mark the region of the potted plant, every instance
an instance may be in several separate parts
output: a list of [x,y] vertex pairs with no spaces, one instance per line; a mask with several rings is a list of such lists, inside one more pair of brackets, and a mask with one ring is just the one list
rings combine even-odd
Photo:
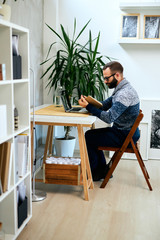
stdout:
[[56,137],[55,140],[55,146],[56,154],[57,156],[66,157],[73,157],[74,151],[76,140],[77,139],[73,136],[70,136],[71,127],[67,126],[63,128],[65,128],[65,136],[60,137]]
[[[53,42],[50,46],[47,55],[46,60],[40,64],[43,65],[47,63],[51,65],[49,65],[44,73],[41,78],[47,77],[48,82],[46,87],[49,87],[49,92],[52,88],[56,93],[57,87],[62,86],[66,91],[66,93],[70,98],[72,95],[74,103],[77,103],[80,97],[81,93],[85,94],[86,93],[91,95],[101,101],[107,89],[106,85],[103,82],[103,78],[102,67],[105,63],[102,61],[103,55],[102,57],[98,51],[99,40],[100,38],[100,32],[97,38],[93,40],[92,38],[91,31],[89,33],[89,40],[82,46],[78,41],[80,37],[88,25],[90,21],[90,19],[75,37],[76,31],[76,18],[74,21],[74,29],[72,39],[67,33],[64,28],[62,24],[60,25],[61,31],[61,36],[52,28],[46,24],[49,29],[58,37],[59,41],[59,45],[62,46],[57,52],[56,55],[50,57],[52,48],[57,42]],[[93,50],[93,43],[96,39],[95,47]],[[55,96],[53,92],[53,102]],[[109,57],[106,58],[110,59]]]
[[[52,48],[57,42],[53,42],[50,46],[47,55],[46,60],[40,64],[42,65],[47,64],[49,65],[44,73],[41,78],[47,77],[47,83],[46,87],[49,87],[49,91],[53,88],[53,102],[54,102],[56,91],[61,85],[65,90],[69,98],[72,97],[73,99],[73,103],[77,104],[81,94],[87,95],[91,95],[99,100],[102,100],[107,90],[107,88],[103,81],[103,77],[102,66],[105,64],[102,59],[103,57],[98,51],[99,40],[100,38],[100,32],[96,39],[92,39],[91,31],[89,31],[89,40],[83,45],[79,43],[79,39],[89,24],[90,20],[87,22],[76,36],[76,18],[74,21],[74,27],[72,39],[67,32],[61,23],[60,27],[61,31],[61,36],[50,26],[46,24],[47,26],[59,40],[59,46],[61,46],[56,53],[56,55],[50,56]],[[70,127],[67,127],[66,135],[68,135],[68,131],[70,130]],[[106,58],[110,59],[109,57]]]

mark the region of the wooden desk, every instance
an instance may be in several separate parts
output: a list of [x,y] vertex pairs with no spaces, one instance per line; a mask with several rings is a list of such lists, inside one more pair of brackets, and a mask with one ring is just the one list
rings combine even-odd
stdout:
[[[88,156],[83,129],[83,127],[88,127],[92,128],[96,119],[96,117],[87,114],[71,113],[65,113],[63,109],[64,108],[59,108],[53,107],[53,105],[46,104],[35,108],[35,113],[34,118],[33,120],[33,116],[31,113],[31,147],[32,165],[33,167],[33,140],[34,142],[33,135],[33,121],[35,121],[35,125],[49,125],[48,130],[45,148],[44,157],[44,161],[45,161],[47,154],[48,148],[50,148],[50,143],[49,139],[53,136],[52,126],[73,126],[77,127],[78,133],[79,144],[81,161],[82,176],[82,180],[81,183],[83,186],[84,190],[84,194],[85,200],[89,200],[89,193],[88,189],[91,188],[92,190],[94,186],[93,183]],[[48,109],[50,110],[48,111],[44,111],[42,110],[47,107],[49,107]],[[52,109],[49,109],[51,107]]]

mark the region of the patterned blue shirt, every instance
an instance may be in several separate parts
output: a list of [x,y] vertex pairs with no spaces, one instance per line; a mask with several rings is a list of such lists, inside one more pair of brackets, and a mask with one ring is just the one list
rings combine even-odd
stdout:
[[130,130],[139,113],[139,109],[140,103],[138,95],[136,91],[126,79],[124,78],[116,87],[111,97],[107,98],[105,101],[102,101],[103,107],[100,109],[98,109],[91,104],[88,104],[86,108],[89,112],[101,119],[103,121],[107,123],[113,123],[113,126],[119,129],[124,130]]

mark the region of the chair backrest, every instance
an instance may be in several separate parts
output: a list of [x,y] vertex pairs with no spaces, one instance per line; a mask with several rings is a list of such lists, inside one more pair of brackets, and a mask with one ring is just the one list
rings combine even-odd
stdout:
[[127,147],[131,141],[132,138],[142,119],[143,119],[144,113],[143,115],[142,110],[140,110],[139,114],[136,119],[130,131],[123,144],[120,150],[120,152],[124,152]]

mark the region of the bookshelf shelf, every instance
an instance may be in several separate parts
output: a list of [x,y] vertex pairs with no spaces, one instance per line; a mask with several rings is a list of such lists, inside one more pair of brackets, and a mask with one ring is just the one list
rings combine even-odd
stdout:
[[151,10],[155,10],[160,9],[160,1],[155,2],[151,1],[150,2],[136,1],[138,2],[132,1],[134,2],[120,2],[120,9],[123,11],[135,9],[137,10],[144,9]]
[[[6,131],[3,136],[0,134],[0,150],[2,154],[4,150],[3,146],[5,142],[9,142],[12,146],[12,151],[9,152],[9,161],[8,182],[7,189],[0,194],[0,222],[2,222],[2,229],[5,233],[5,239],[11,240],[16,239],[27,223],[28,223],[32,216],[32,199],[31,182],[30,137],[30,92],[29,69],[29,33],[28,29],[22,27],[0,19],[0,34],[1,38],[0,53],[0,64],[5,64],[6,70],[6,80],[0,80],[0,107],[2,104],[1,110],[5,106],[6,111],[4,111],[6,116],[6,120],[1,123],[5,125]],[[17,155],[18,155],[16,142],[20,134],[26,135],[29,142],[25,145],[26,161],[26,171],[20,178],[18,175],[17,165],[19,164]],[[23,183],[26,190],[27,204],[27,216],[26,218],[18,229],[18,216],[17,191]],[[21,75],[21,79],[14,79],[13,71],[13,67],[12,44],[13,35],[18,35],[18,52],[22,59]],[[15,130],[14,107],[16,106],[18,113],[19,120],[18,128],[19,129]],[[3,161],[0,153],[0,162]],[[0,172],[3,170],[1,166]]]

